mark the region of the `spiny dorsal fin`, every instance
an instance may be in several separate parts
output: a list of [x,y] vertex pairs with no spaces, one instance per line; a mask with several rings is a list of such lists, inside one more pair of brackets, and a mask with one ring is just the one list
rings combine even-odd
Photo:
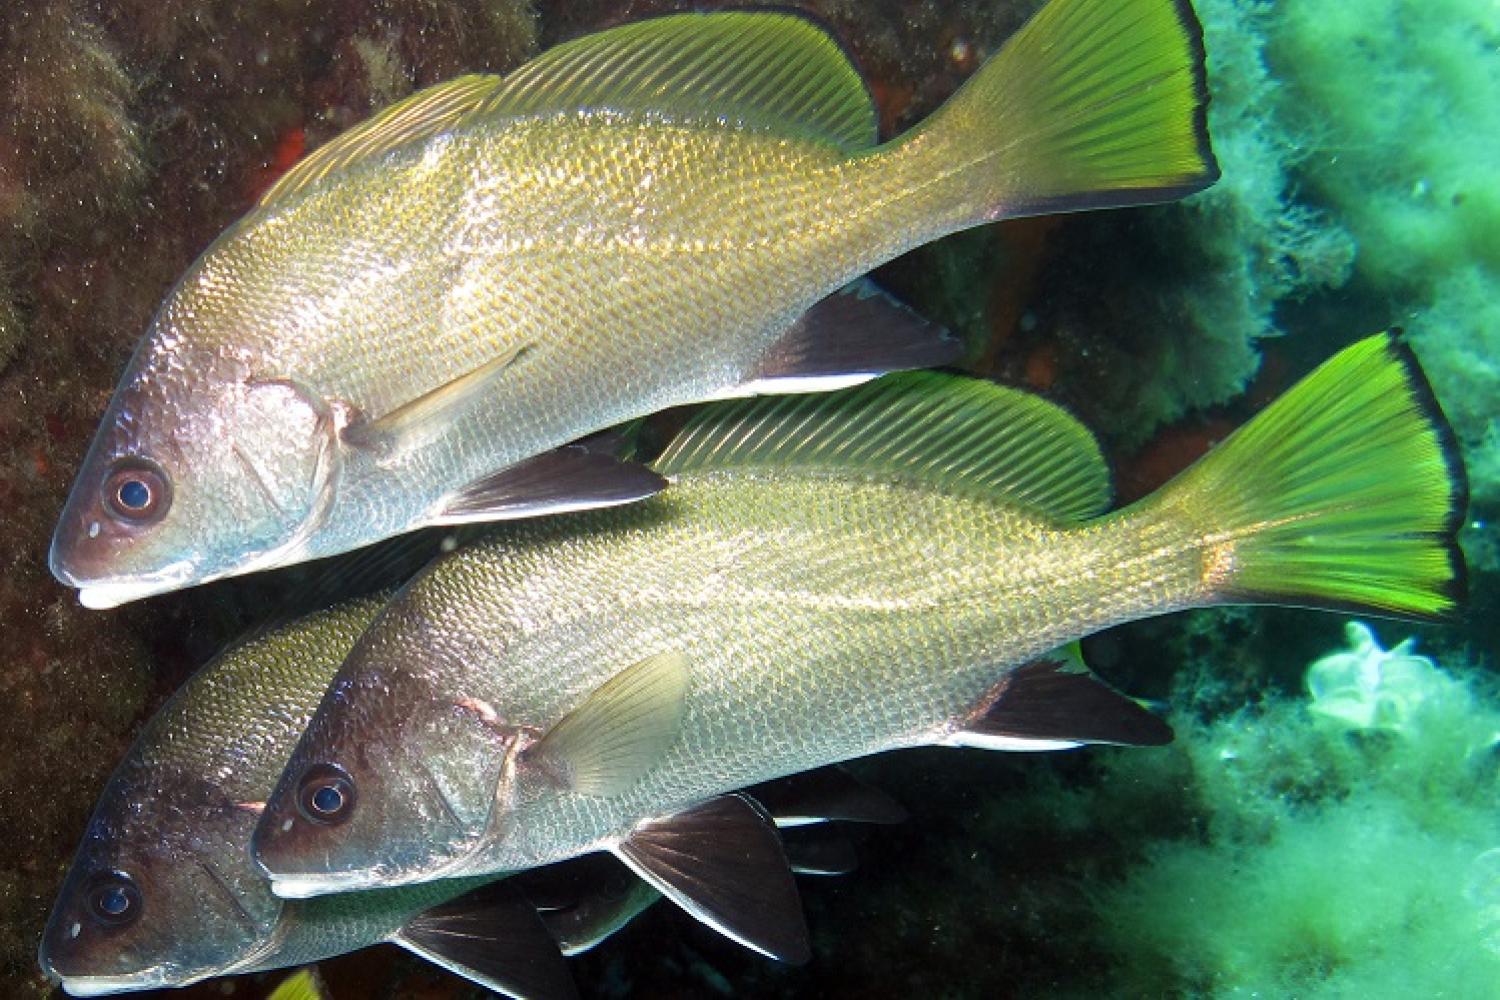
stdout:
[[450,128],[502,85],[502,77],[490,74],[470,74],[423,89],[386,108],[346,131],[304,158],[263,193],[257,204],[263,208],[304,190],[321,179],[357,161],[382,154],[410,142],[436,134]]
[[766,397],[707,407],[684,428],[653,466],[665,477],[688,471],[742,467],[814,468],[892,476],[968,493],[981,492],[1061,520],[1084,519],[1101,513],[1111,500],[1107,468],[1091,433],[1057,406],[1031,394],[974,379],[931,372],[894,374],[843,392],[812,396]]
[[868,148],[878,140],[873,102],[857,70],[830,35],[806,19],[789,13],[723,12],[675,14],[651,18],[583,37],[555,47],[507,76],[503,87],[485,100],[473,115],[517,116],[590,107],[714,117],[785,131],[804,131],[849,149]]

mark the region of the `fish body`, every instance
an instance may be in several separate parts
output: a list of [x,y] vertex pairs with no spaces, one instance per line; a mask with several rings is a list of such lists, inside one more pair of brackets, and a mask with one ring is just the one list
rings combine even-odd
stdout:
[[[673,405],[749,393],[807,391],[954,359],[957,346],[929,331],[818,322],[816,304],[876,264],[945,233],[1003,216],[1174,198],[1217,176],[1203,133],[1201,52],[1191,11],[1170,0],[1057,0],[920,129],[880,146],[868,93],[835,43],[799,18],[782,14],[679,15],[627,26],[558,47],[506,78],[470,76],[415,95],[311,157],[204,253],[169,294],[124,376],[61,519],[50,563],[90,606],[106,606],[197,582],[332,554],[421,526],[612,504],[647,496],[660,482],[595,463],[515,484],[511,470],[593,431]],[[1100,31],[1116,35],[1115,48],[1093,45]],[[664,50],[697,56],[662,63]]]
[[[384,942],[393,942],[490,989],[539,1000],[573,995],[557,956],[585,951],[611,934],[660,897],[626,870],[571,867],[528,873],[526,885],[509,885],[501,873],[302,900],[280,900],[249,856],[249,840],[260,810],[330,679],[390,593],[338,604],[234,645],[205,666],[148,721],[101,796],[42,938],[40,965],[71,994],[80,996],[187,985],[207,978],[304,965]],[[798,823],[831,819],[889,823],[900,817],[881,796],[847,779],[824,778],[757,791],[776,811],[787,811]],[[796,869],[811,871],[817,857],[795,842],[789,846]],[[547,896],[540,922],[531,898],[540,889]],[[477,952],[455,946],[465,940],[476,944]]]
[[[512,526],[432,564],[397,596],[353,650],[303,737],[255,835],[255,852],[283,896],[543,864],[589,851],[612,850],[650,878],[651,864],[633,845],[642,832],[730,788],[880,751],[932,744],[1042,750],[1092,741],[1139,742],[1127,722],[1140,708],[1070,670],[1026,666],[1047,651],[1115,622],[1236,599],[1351,604],[1430,614],[1451,609],[1458,573],[1452,535],[1464,491],[1439,415],[1428,414],[1422,378],[1398,344],[1379,336],[1348,349],[1155,497],[1108,515],[1108,475],[1088,431],[1041,399],[984,383],[938,375],[893,376],[842,396],[755,401],[705,413],[655,464],[672,487],[641,505]],[[296,806],[330,766],[361,790],[358,803],[330,824]],[[1395,454],[1412,478],[1396,482],[1383,473]]]
[[[264,801],[328,681],[358,635],[382,605],[384,595],[345,603],[236,645],[205,666],[147,723],[101,797],[42,938],[40,965],[72,995],[83,996],[184,985],[215,976],[262,971],[310,963],[390,940],[493,988],[506,987],[505,962],[516,962],[516,952],[496,954],[494,966],[466,966],[429,947],[420,922],[456,909],[477,920],[514,920],[524,931],[528,921],[541,936],[541,964],[559,952],[528,903],[496,896],[494,875],[296,902],[277,899],[248,855],[249,838]],[[475,923],[470,929],[509,941],[511,934]]]

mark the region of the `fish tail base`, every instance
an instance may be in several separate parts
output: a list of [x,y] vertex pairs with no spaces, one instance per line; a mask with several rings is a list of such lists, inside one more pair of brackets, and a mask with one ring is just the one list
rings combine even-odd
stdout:
[[1465,596],[1465,567],[1456,537],[1467,503],[1467,486],[1455,439],[1411,350],[1392,332],[1361,340],[1333,357],[1161,491],[1158,503],[1204,527],[1201,536],[1206,603],[1272,603],[1312,606],[1421,619],[1441,619],[1455,615]]
[[1210,185],[1219,175],[1206,130],[1207,93],[1201,28],[1187,0],[1052,0],[961,88],[921,132],[931,132],[946,169],[934,176],[952,175],[955,160],[973,224],[1002,218],[1170,201]]

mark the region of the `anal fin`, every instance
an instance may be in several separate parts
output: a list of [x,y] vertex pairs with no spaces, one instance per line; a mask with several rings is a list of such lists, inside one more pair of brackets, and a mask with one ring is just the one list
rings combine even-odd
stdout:
[[796,885],[776,828],[764,810],[742,795],[728,795],[714,798],[676,814],[642,822],[613,851],[650,885],[696,918],[755,951],[798,965],[808,960],[812,951]]
[[479,887],[449,902],[426,910],[414,917],[392,938],[393,942],[473,982],[519,1000],[574,1000],[578,994],[558,945],[529,900],[509,881],[498,881]]
[[842,768],[835,766],[820,768],[757,785],[747,792],[767,810],[779,829],[837,821],[879,824],[902,823],[907,817],[907,811],[886,793],[861,781]]
[[668,481],[648,468],[582,446],[570,445],[528,459],[470,484],[448,499],[441,512],[427,523],[445,525],[509,519],[619,505],[644,499],[664,489]]
[[808,876],[833,876],[849,874],[857,867],[857,853],[851,840],[838,830],[825,826],[796,829],[785,837],[784,848],[790,866],[794,874]]
[[1080,669],[1065,651],[1024,665],[1006,674],[942,741],[944,745],[1020,751],[1063,749],[1091,742],[1135,746],[1157,746],[1172,742],[1172,728],[1137,702],[1116,692],[1088,672]]
[[817,302],[782,334],[745,383],[721,394],[724,399],[754,395],[829,391],[858,384],[890,372],[954,364],[963,354],[962,344],[943,328],[927,320],[874,285],[869,279],[861,279]]
[[661,897],[659,893],[611,856],[603,853],[585,856],[554,865],[528,871],[516,877],[527,897],[539,910],[543,921],[565,955],[570,957],[592,948],[622,928]]

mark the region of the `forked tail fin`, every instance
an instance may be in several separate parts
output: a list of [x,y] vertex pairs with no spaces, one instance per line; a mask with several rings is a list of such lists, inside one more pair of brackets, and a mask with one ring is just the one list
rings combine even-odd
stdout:
[[1447,617],[1456,611],[1464,596],[1464,563],[1455,536],[1467,503],[1466,483],[1453,436],[1411,351],[1391,332],[1364,339],[1335,355],[1145,503],[1169,507],[1205,529],[1205,575],[1212,599],[1222,602],[1287,603],[1421,617]]
[[1206,133],[1206,92],[1201,28],[1187,0],[1051,0],[932,117],[910,135],[924,137],[933,157],[921,165],[959,200],[960,225],[1026,215],[1168,201],[1206,187],[1220,175]]

